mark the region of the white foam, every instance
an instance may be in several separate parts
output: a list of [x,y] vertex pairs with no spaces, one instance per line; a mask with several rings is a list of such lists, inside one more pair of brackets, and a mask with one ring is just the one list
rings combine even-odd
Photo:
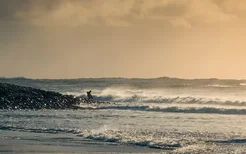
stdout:
[[120,129],[109,127],[105,124],[104,126],[98,129],[89,130],[85,130],[81,132],[81,136],[88,139],[97,140],[108,142],[114,142],[122,144],[129,144],[141,146],[145,146],[153,148],[170,149],[174,149],[182,146],[175,139],[171,139],[163,135],[159,134],[155,132],[145,130],[125,129]]

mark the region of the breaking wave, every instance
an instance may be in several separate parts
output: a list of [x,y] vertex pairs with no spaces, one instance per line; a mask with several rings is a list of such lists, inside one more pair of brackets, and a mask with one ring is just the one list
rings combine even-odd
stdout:
[[107,129],[107,125],[102,127],[98,129],[86,130],[80,132],[80,136],[84,138],[94,140],[106,142],[112,142],[120,144],[124,144],[140,146],[145,146],[150,148],[154,148],[170,150],[174,150],[174,149],[182,147],[183,146],[174,139],[166,138],[166,134],[162,134],[161,132],[154,132],[145,130],[123,129],[124,130],[108,128]]
[[[209,90],[201,89],[174,89],[176,90],[168,89],[144,89],[122,88],[107,88],[102,90],[93,90],[92,92],[94,100],[106,102],[131,102],[152,103],[156,103],[171,104],[175,103],[180,104],[206,104],[219,105],[246,106],[246,94],[244,90],[238,91],[230,90],[226,89],[213,91]],[[73,93],[64,93],[67,94],[71,94],[81,98],[86,98],[86,90],[82,90],[84,91]]]
[[5,126],[0,126],[0,130],[4,130],[3,131],[7,130],[24,132],[41,133],[58,134],[63,133],[74,134],[83,138],[93,140],[105,142],[111,142],[119,144],[123,144],[141,146],[145,146],[145,147],[161,149],[173,150],[181,147],[181,145],[177,140],[173,139],[167,138],[165,132],[154,132],[146,130],[142,130],[128,129],[123,130],[117,129],[107,128],[107,126],[104,126],[98,129],[84,130],[54,128],[27,128],[23,127]]
[[[208,84],[210,85],[205,85],[205,87],[209,87],[218,88],[229,88],[238,87],[238,85],[228,85],[224,84],[226,85],[218,84]],[[240,83],[240,85],[241,85],[241,84]]]
[[[237,99],[209,97],[189,96],[170,96],[152,95],[148,96],[139,94],[135,94],[131,95],[123,95],[125,96],[119,95],[96,95],[94,96],[94,100],[96,100],[106,102],[132,102],[151,103],[161,103],[170,104],[174,103],[183,104],[209,104],[220,105],[224,105],[229,106],[227,105],[240,106],[246,106],[246,101],[243,97],[243,99]],[[85,94],[78,97],[85,98],[86,98]]]
[[[246,115],[246,108],[241,109],[239,108],[223,108],[208,106],[210,107],[191,107],[173,106],[162,107],[158,106],[142,105],[112,105],[108,106],[91,107],[88,107],[88,109],[101,110],[129,110],[140,111],[159,112],[167,112],[186,113],[206,113],[223,114],[233,114]],[[82,108],[85,109],[87,108]]]

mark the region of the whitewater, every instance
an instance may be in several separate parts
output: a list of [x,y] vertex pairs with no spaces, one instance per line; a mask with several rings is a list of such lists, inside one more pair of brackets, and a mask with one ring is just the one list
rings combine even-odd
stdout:
[[[81,152],[81,147],[87,145],[83,152],[91,152],[142,153],[242,153],[246,152],[246,84],[245,80],[196,79],[182,79],[163,77],[163,78],[147,79],[105,78],[63,79],[58,80],[15,78],[0,78],[0,82],[10,83],[22,86],[27,86],[40,89],[58,92],[67,95],[71,95],[82,99],[86,98],[86,91],[92,90],[94,100],[90,104],[82,102],[76,106],[81,108],[77,110],[54,110],[50,109],[32,110],[1,110],[0,135],[1,139],[7,143],[32,141],[42,145],[62,146],[57,152],[64,152],[63,146],[71,146],[75,152]],[[97,103],[97,101],[103,102],[105,103]]]

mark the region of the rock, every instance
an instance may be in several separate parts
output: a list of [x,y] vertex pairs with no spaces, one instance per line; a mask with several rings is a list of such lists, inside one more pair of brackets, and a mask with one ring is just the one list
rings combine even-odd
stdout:
[[0,83],[0,109],[73,109],[77,108],[73,105],[79,104],[79,100],[73,96],[71,95],[63,95],[59,93],[55,92],[41,90],[29,87],[26,87],[20,86],[4,83]]

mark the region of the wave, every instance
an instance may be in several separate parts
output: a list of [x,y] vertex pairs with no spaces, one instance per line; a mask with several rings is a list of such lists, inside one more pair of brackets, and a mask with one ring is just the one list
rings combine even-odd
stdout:
[[145,146],[145,147],[161,149],[173,150],[180,147],[182,145],[175,140],[169,140],[171,139],[165,137],[167,134],[159,132],[155,132],[143,130],[136,130],[132,129],[128,130],[109,129],[105,126],[104,126],[99,129],[86,130],[82,130],[59,128],[28,128],[24,127],[6,126],[0,126],[0,130],[5,131],[7,130],[24,132],[41,133],[45,133],[56,134],[65,133],[74,134],[85,139],[95,140],[105,142],[112,142],[120,144],[124,144],[140,146]]
[[[228,85],[224,84],[226,85],[218,84],[212,84],[210,85],[205,85],[205,87],[219,88],[231,88],[238,87],[238,85]],[[241,84],[240,83],[240,85],[241,85]]]
[[[158,103],[171,104],[175,103],[180,104],[207,104],[220,105],[224,105],[229,106],[227,105],[238,106],[246,106],[246,101],[243,99],[239,100],[233,99],[227,98],[229,99],[225,99],[213,97],[206,97],[186,96],[168,96],[152,95],[148,96],[140,94],[135,94],[131,95],[96,95],[94,96],[94,100],[99,100],[103,102],[118,102],[116,103],[123,102],[132,102],[151,103]],[[86,96],[85,95],[81,95],[80,98],[86,98]]]
[[246,83],[240,83],[240,86],[246,86]]
[[159,132],[153,132],[144,130],[140,130],[128,129],[130,130],[124,129],[123,130],[117,129],[107,128],[107,125],[102,127],[98,129],[88,130],[81,131],[79,136],[84,137],[82,138],[88,139],[106,142],[112,142],[120,144],[124,144],[149,147],[150,148],[154,148],[170,150],[174,150],[174,149],[182,147],[182,145],[175,140],[164,136],[167,134],[162,134]]
[[[129,110],[140,111],[159,112],[166,112],[185,113],[206,113],[223,114],[231,114],[246,115],[246,108],[242,109],[236,108],[227,108],[209,107],[182,107],[176,106],[162,107],[146,105],[117,105],[113,105],[109,106],[103,106],[95,107],[92,109],[97,110]],[[91,107],[88,107],[88,109],[91,109]],[[87,108],[82,108],[85,109]]]
[[56,134],[65,133],[74,134],[84,139],[88,139],[93,140],[105,142],[111,142],[119,144],[123,144],[141,146],[145,146],[145,147],[161,149],[173,150],[182,146],[179,142],[174,139],[167,138],[165,133],[148,131],[146,130],[137,130],[133,129],[125,130],[113,129],[109,129],[105,126],[102,127],[98,129],[86,130],[82,130],[54,128],[28,128],[24,127],[4,126],[0,126],[0,130],[5,131],[7,130],[24,132],[41,133],[45,133]]

